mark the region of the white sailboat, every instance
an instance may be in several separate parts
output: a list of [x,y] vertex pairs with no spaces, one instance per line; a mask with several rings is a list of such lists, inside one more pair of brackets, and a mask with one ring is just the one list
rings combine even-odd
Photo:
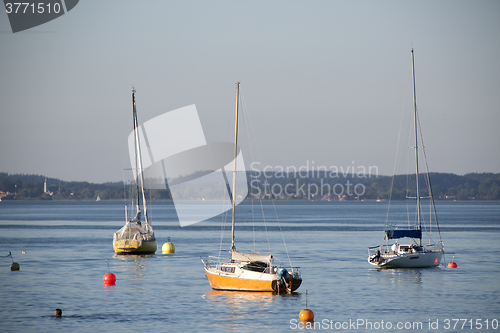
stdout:
[[[113,240],[113,245],[114,251],[118,254],[154,254],[157,249],[157,242],[148,216],[147,203],[144,187],[144,179],[141,154],[137,116],[135,98],[135,90],[132,90],[133,112],[133,130],[134,128],[135,157],[136,195],[136,216],[131,220],[127,221],[124,227],[114,233]],[[144,220],[142,220],[142,212],[144,211]],[[143,211],[141,209],[141,198],[142,200]]]
[[[426,173],[424,178],[427,185],[427,195],[423,198],[419,186],[419,147],[424,152],[423,156],[425,160],[425,150],[422,137],[418,139],[421,133],[417,112],[415,79],[414,52],[412,48],[411,52],[413,87],[413,118],[415,135],[413,148],[415,153],[415,197],[411,197],[407,196],[407,199],[416,199],[416,218],[412,226],[409,214],[406,226],[402,228],[388,223],[389,219],[389,212],[388,214],[385,229],[385,243],[378,246],[368,247],[368,262],[373,265],[383,268],[400,268],[431,267],[438,266],[441,262],[442,257],[444,253],[443,243],[441,239],[437,217],[430,180],[427,168],[427,162],[425,161]],[[429,224],[427,227],[423,226],[423,214],[421,204],[421,199],[429,199],[431,207],[429,215]],[[433,243],[430,233],[431,231],[433,222],[440,239],[437,244]],[[425,245],[422,243],[423,231],[429,236],[429,244]],[[408,242],[405,244],[398,244],[397,239],[405,238]],[[396,240],[393,244],[389,244],[389,240]]]
[[[205,272],[211,287],[215,290],[241,291],[262,292],[292,292],[298,289],[302,281],[300,274],[297,267],[278,267],[273,264],[273,256],[260,254],[237,252],[234,241],[235,229],[236,173],[233,176],[233,183],[231,196],[232,200],[232,221],[230,261],[226,263],[217,262],[213,263],[208,259],[203,260]],[[240,82],[236,82],[236,89],[235,143],[234,150],[234,163],[233,172],[236,172],[238,129],[239,87]]]

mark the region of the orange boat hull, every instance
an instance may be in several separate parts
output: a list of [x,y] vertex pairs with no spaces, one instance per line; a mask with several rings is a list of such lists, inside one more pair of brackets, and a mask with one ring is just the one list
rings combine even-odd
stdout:
[[277,280],[261,280],[247,279],[229,276],[214,274],[206,270],[206,275],[212,288],[216,290],[248,291],[263,292],[272,292],[276,291]]

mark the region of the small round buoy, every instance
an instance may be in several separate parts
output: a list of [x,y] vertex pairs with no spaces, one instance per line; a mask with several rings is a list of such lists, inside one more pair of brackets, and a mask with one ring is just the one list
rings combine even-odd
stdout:
[[452,261],[448,263],[448,268],[457,268],[457,263]]
[[165,253],[175,253],[175,246],[170,242],[166,242],[168,243],[164,243],[162,247],[162,252]]
[[103,277],[103,281],[105,285],[114,285],[116,281],[116,277],[113,273],[107,272]]
[[168,237],[167,240],[167,242],[163,244],[162,249],[162,253],[175,253],[175,248],[174,244],[170,242],[170,237]]
[[312,310],[308,309],[307,304],[307,300],[308,292],[306,289],[306,309],[301,310],[299,314],[299,318],[301,322],[313,322],[314,320],[314,314]]
[[10,267],[11,271],[16,271],[20,270],[20,266],[17,262],[13,262]]
[[304,309],[299,313],[299,317],[300,321],[305,322],[310,322],[314,321],[314,314],[312,310],[308,309]]

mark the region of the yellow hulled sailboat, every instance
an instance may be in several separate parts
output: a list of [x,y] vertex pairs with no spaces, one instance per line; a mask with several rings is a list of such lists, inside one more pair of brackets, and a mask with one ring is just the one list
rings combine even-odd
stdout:
[[238,129],[239,87],[239,81],[236,85],[236,99],[235,136],[233,178],[232,191],[231,195],[232,201],[232,221],[230,261],[226,263],[216,262],[212,262],[208,258],[203,260],[205,272],[211,287],[215,290],[262,292],[292,292],[298,289],[302,281],[298,267],[278,267],[273,264],[273,256],[260,254],[237,252],[234,241],[235,228],[236,176],[236,172]]
[[[118,254],[131,254],[135,255],[142,254],[154,254],[157,249],[157,242],[148,216],[147,203],[144,187],[144,180],[140,145],[139,140],[138,125],[135,98],[135,90],[132,90],[133,114],[134,142],[135,146],[134,150],[135,154],[135,176],[137,197],[136,198],[136,213],[134,218],[126,221],[126,224],[121,229],[114,233],[113,240],[113,245],[114,251]],[[141,199],[144,212],[144,221],[141,220],[142,212],[140,203]]]

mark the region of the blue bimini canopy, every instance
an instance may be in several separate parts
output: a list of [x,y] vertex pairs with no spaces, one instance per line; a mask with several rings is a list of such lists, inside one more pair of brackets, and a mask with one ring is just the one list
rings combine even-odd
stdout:
[[386,232],[388,239],[394,239],[407,237],[410,238],[417,238],[421,239],[422,238],[422,234],[421,230],[406,230],[402,229],[404,230],[386,230]]

